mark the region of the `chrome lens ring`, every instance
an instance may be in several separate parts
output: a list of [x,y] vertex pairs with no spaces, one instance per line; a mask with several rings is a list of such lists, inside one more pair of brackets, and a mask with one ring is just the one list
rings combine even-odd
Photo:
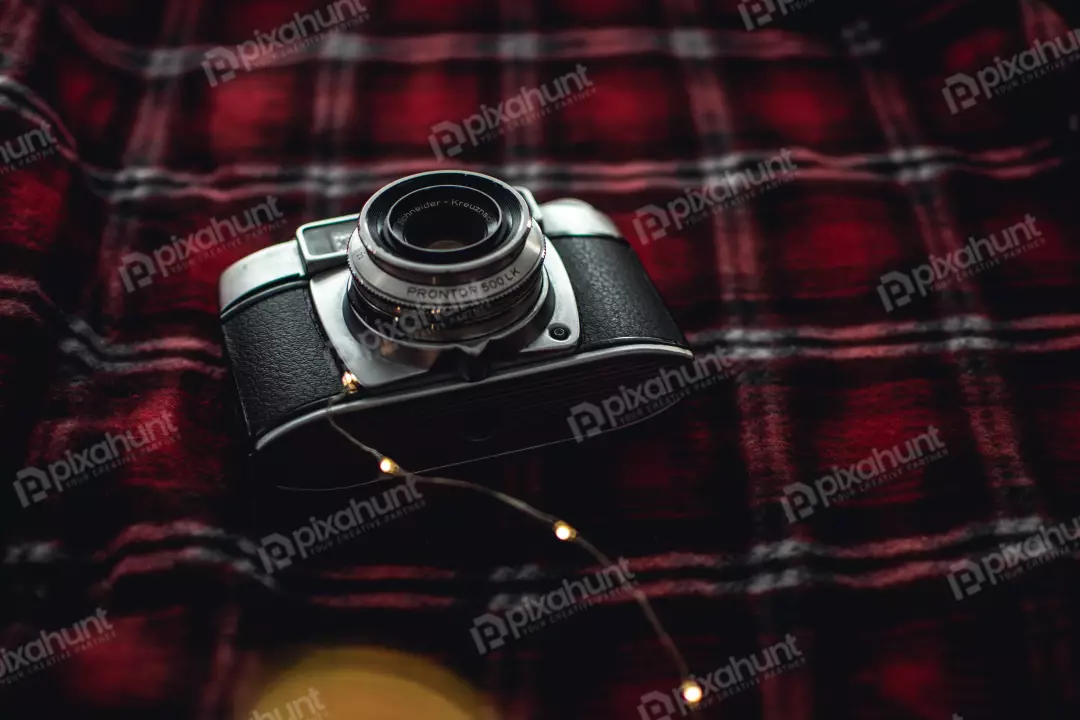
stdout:
[[[475,341],[511,331],[534,316],[542,306],[549,284],[545,273],[540,273],[541,283],[526,286],[523,293],[504,304],[484,306],[441,314],[408,310],[395,312],[378,308],[376,312],[352,313],[363,322],[364,329],[394,341],[406,340],[408,344],[426,349],[432,349],[442,343]],[[351,295],[347,301],[353,302]]]
[[479,190],[465,186],[444,184],[423,187],[408,193],[395,202],[387,212],[382,240],[395,255],[420,262],[430,261],[442,265],[483,257],[505,240],[508,230],[502,222],[502,211],[494,198]]
[[453,341],[490,335],[493,322],[512,325],[531,310],[541,283],[546,241],[524,198],[509,185],[484,175],[463,171],[436,171],[406,177],[381,189],[366,203],[349,243],[347,256],[351,276],[348,290],[349,304],[367,326],[400,340],[403,329],[397,319],[408,315],[423,321],[415,336],[428,342]]

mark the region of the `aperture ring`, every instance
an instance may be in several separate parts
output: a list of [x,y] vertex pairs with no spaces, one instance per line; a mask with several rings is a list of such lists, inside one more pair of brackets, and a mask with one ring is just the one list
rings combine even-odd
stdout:
[[405,339],[423,342],[440,342],[478,338],[490,334],[493,328],[501,328],[514,323],[536,305],[537,300],[546,283],[545,274],[541,271],[534,282],[515,289],[512,295],[498,298],[496,302],[453,309],[450,313],[435,313],[423,308],[405,308],[390,306],[376,296],[364,293],[354,279],[350,279],[347,293],[350,308],[371,331],[392,341]]
[[349,265],[355,279],[359,280],[365,289],[392,303],[406,307],[420,306],[433,308],[450,307],[458,308],[464,305],[475,305],[495,302],[501,297],[511,294],[515,288],[534,277],[542,265],[545,253],[545,240],[538,228],[533,224],[518,256],[508,265],[489,276],[458,285],[445,285],[421,284],[396,277],[385,271],[370,256],[357,240],[357,230],[350,242]]
[[434,322],[449,322],[468,319],[483,319],[489,316],[497,315],[533,291],[542,274],[542,270],[536,273],[531,280],[517,284],[503,293],[478,301],[455,303],[450,305],[434,306],[420,302],[412,302],[407,305],[381,294],[376,290],[352,278],[348,290],[354,306],[362,313],[362,306],[370,306],[379,312],[387,314],[402,314],[406,312],[418,313]]

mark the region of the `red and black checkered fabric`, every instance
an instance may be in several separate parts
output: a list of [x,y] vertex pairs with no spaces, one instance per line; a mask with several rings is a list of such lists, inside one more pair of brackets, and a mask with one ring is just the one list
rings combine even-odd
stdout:
[[[0,648],[9,653],[103,608],[114,629],[108,640],[18,678],[18,658],[0,663],[0,716],[133,719],[250,717],[239,692],[254,667],[285,667],[301,646],[382,645],[430,656],[468,680],[503,718],[682,718],[671,692],[681,679],[629,594],[615,593],[488,652],[478,652],[473,619],[597,571],[590,558],[504,506],[460,492],[428,488],[421,509],[271,575],[257,552],[260,539],[372,494],[369,488],[310,497],[251,486],[243,477],[218,319],[217,279],[224,267],[315,219],[356,212],[374,191],[399,176],[444,166],[475,170],[530,187],[541,201],[575,195],[608,212],[627,236],[695,350],[729,357],[738,371],[650,421],[574,444],[477,463],[454,472],[520,497],[570,522],[629,569],[706,689],[701,716],[771,720],[1057,718],[1080,717],[1077,549],[1065,542],[1048,554],[1010,550],[1047,526],[1080,516],[1080,207],[1071,123],[1074,53],[1055,63],[1016,59],[1040,41],[1068,38],[1069,25],[1038,1],[642,0],[365,0],[364,16],[299,42],[260,45],[251,69],[224,54],[328,3],[110,0],[61,3],[8,0],[0,8],[0,415],[1,419]],[[448,152],[435,132],[581,68],[590,91]],[[786,152],[795,170],[782,181],[680,220],[678,203]],[[946,451],[860,486],[847,470],[933,430]],[[1028,222],[1039,242],[962,274],[955,259],[967,242]],[[726,693],[719,670],[791,636],[802,659]],[[272,200],[283,217],[226,243],[174,243]],[[129,262],[141,256],[159,263],[148,283],[133,282]],[[936,263],[953,274],[926,288],[917,268]],[[118,447],[117,436],[154,438],[138,450]],[[83,473],[79,483],[46,486],[41,479]]]

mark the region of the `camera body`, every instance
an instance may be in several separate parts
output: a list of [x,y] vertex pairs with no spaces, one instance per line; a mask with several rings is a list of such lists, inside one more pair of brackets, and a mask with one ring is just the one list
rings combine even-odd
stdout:
[[[328,413],[355,437],[416,472],[585,437],[612,428],[597,407],[621,388],[654,376],[660,369],[692,362],[693,356],[634,252],[608,217],[581,200],[565,199],[538,205],[529,191],[480,174],[461,171],[433,171],[397,180],[374,194],[360,213],[301,225],[294,239],[259,250],[228,267],[220,279],[221,318],[226,350],[257,475],[284,474],[307,486],[332,485],[335,477],[368,463],[327,422]],[[311,457],[320,457],[320,476],[312,476]],[[353,392],[330,403],[348,384]]]

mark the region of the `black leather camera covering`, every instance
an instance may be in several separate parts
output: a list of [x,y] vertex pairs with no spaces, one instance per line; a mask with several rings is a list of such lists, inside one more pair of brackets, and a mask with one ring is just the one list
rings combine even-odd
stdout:
[[[342,390],[340,378],[344,371],[319,328],[306,284],[261,295],[226,313],[223,323],[225,342],[249,438],[255,439],[289,419],[310,410]],[[644,341],[683,346],[684,340],[630,245],[625,240],[600,237],[559,237],[551,240],[564,262],[576,295],[582,330],[579,352]]]
[[581,350],[591,350],[643,340],[683,346],[684,340],[632,247],[625,240],[599,237],[558,237],[551,240],[563,261],[575,292],[582,331]]
[[340,392],[342,370],[318,326],[306,283],[259,296],[228,313],[223,323],[225,345],[249,436],[256,437],[314,403],[325,402],[332,395]]

